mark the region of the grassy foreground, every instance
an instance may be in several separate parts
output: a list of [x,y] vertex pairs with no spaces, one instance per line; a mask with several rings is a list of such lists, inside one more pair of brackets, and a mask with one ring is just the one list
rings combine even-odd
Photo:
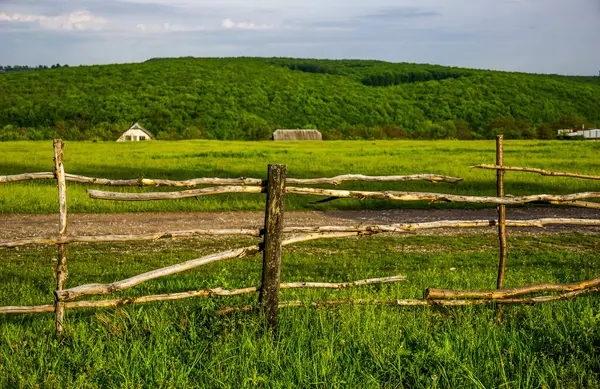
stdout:
[[[265,178],[268,163],[282,163],[287,165],[289,177],[302,178],[327,177],[350,173],[360,173],[370,175],[395,175],[430,173],[461,177],[466,180],[458,184],[432,184],[420,182],[394,183],[346,183],[341,187],[351,189],[425,191],[479,195],[495,195],[495,172],[470,169],[472,165],[495,162],[495,141],[344,141],[276,143],[270,142],[227,142],[197,141],[128,143],[102,142],[67,142],[65,149],[65,166],[68,173],[108,178],[162,178],[179,180],[200,177],[246,177]],[[69,212],[183,211],[261,210],[264,206],[264,198],[258,195],[224,195],[181,200],[145,202],[113,202],[88,199],[85,190],[93,187],[89,185],[68,184]],[[599,142],[533,141],[505,141],[505,164],[593,174],[600,174],[600,164],[595,163],[600,147]],[[0,184],[0,213],[57,213],[56,187],[54,181]],[[0,175],[52,170],[52,142],[12,142],[0,143]],[[506,180],[506,193],[515,195],[547,193],[567,193],[600,190],[600,182],[559,178],[544,177],[534,174],[508,172]],[[384,208],[426,206],[426,204],[411,204],[364,200],[340,200],[330,204],[308,205],[313,198],[289,195],[287,199],[287,209]],[[153,191],[174,189],[138,188],[104,188],[99,189],[121,191]],[[441,207],[466,205],[436,205]]]
[[[496,326],[493,306],[447,309],[344,306],[333,308],[290,308],[281,311],[278,333],[267,334],[257,313],[240,313],[218,318],[213,311],[222,306],[256,303],[256,295],[159,303],[114,309],[67,311],[67,335],[61,342],[53,335],[53,314],[0,317],[0,387],[67,387],[71,388],[156,387],[262,387],[435,388],[439,387],[484,388],[600,388],[600,300],[596,294],[571,301],[505,308],[504,325]],[[343,281],[400,274],[408,276],[407,282],[334,291],[283,290],[281,299],[311,301],[329,298],[363,297],[382,298],[419,298],[425,287],[490,288],[495,284],[496,236],[491,232],[468,237],[383,236],[322,241],[290,247],[284,251],[282,281]],[[69,247],[70,285],[115,280],[226,248],[245,246],[252,240],[225,240],[157,242],[145,245],[74,245]],[[511,237],[507,287],[539,282],[570,282],[591,278],[600,273],[600,263],[597,258],[600,235],[567,234]],[[0,305],[52,303],[54,247],[34,249],[2,251],[3,270],[0,274]],[[233,289],[260,283],[260,256],[217,264],[143,284],[119,296],[134,296],[222,286]]]

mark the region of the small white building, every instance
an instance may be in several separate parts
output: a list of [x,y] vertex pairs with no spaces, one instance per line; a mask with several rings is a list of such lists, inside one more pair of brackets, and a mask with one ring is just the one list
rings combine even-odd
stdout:
[[577,130],[579,129],[564,129],[558,130],[558,136],[566,136],[570,137],[579,136],[585,139],[596,140],[600,140],[600,129],[583,129]]
[[154,138],[151,133],[146,130],[137,123],[134,124],[117,139],[117,142],[135,141],[139,141],[154,140]]

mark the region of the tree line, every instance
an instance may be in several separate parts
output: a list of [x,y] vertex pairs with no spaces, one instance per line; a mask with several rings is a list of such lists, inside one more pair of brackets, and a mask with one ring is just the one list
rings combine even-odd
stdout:
[[173,59],[155,59],[136,64],[67,67],[59,66],[41,71],[10,71],[0,75],[0,140],[49,139],[56,137],[73,140],[115,140],[133,122],[138,122],[160,139],[194,139],[255,140],[268,139],[277,128],[317,128],[329,139],[490,139],[500,132],[510,139],[554,139],[561,128],[592,127],[600,125],[600,84],[597,77],[580,77],[515,73],[415,64],[351,60],[316,60],[281,58],[177,58]]

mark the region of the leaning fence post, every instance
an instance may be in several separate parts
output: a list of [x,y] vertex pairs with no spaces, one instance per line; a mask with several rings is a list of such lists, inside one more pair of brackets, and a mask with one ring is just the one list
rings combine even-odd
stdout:
[[[58,184],[59,216],[59,229],[58,234],[60,238],[66,235],[67,227],[67,207],[66,190],[65,175],[63,161],[63,143],[61,139],[53,141],[54,153],[54,174]],[[57,290],[63,290],[66,284],[68,274],[67,267],[66,248],[65,244],[58,243],[58,256],[55,270],[57,286]],[[57,334],[62,334],[64,321],[64,304],[57,299],[55,299],[56,330]]]
[[276,326],[277,322],[277,315],[279,299],[281,255],[281,245],[283,234],[284,196],[285,189],[286,169],[286,165],[268,165],[267,195],[265,215],[262,281],[259,298],[259,303],[267,319],[268,325],[272,328]]
[[[498,230],[500,251],[499,260],[499,265],[497,281],[497,289],[502,289],[504,286],[504,282],[507,258],[507,241],[506,218],[506,205],[498,205]],[[500,167],[503,165],[503,135],[498,135],[496,139],[496,165]],[[497,197],[505,197],[504,186],[504,180],[505,170],[501,169],[497,169]],[[499,304],[496,309],[496,314],[498,322],[501,323],[502,319],[502,306]]]

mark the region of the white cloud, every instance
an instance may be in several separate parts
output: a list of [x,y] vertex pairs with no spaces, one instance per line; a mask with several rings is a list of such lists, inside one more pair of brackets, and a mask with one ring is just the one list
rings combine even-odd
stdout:
[[53,16],[37,15],[16,13],[10,14],[3,12],[0,13],[0,22],[11,22],[32,23],[36,23],[44,29],[61,30],[97,30],[103,28],[107,23],[106,19],[92,14],[86,11],[76,11],[68,14]]
[[273,28],[271,25],[264,24],[260,25],[253,23],[244,21],[235,23],[231,18],[227,18],[223,20],[221,24],[223,28],[228,29],[254,30],[265,30]]
[[203,26],[192,26],[176,24],[165,23],[161,24],[147,24],[141,23],[136,25],[136,29],[141,32],[146,33],[172,32],[188,32],[203,31],[207,29]]

